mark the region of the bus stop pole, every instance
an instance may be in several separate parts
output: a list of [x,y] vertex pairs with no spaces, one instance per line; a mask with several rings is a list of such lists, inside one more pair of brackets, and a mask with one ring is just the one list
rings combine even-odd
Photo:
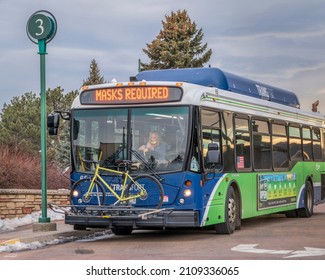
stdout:
[[39,40],[38,44],[39,48],[40,62],[40,87],[41,91],[40,93],[41,99],[41,103],[40,108],[41,106],[41,173],[42,201],[42,215],[39,219],[39,223],[45,223],[50,222],[50,218],[47,217],[47,178],[46,155],[46,99],[46,84],[45,65],[46,47],[46,43],[45,39],[43,40]]
[[56,33],[57,27],[57,23],[55,18],[49,11],[41,10],[32,14],[27,23],[26,28],[27,36],[33,43],[38,44],[40,59],[40,91],[41,105],[40,103],[41,123],[40,131],[41,137],[41,172],[42,210],[41,216],[39,219],[39,224],[33,224],[33,231],[56,230],[56,223],[50,223],[50,218],[47,217],[47,175],[46,152],[46,132],[47,134],[46,128],[47,124],[46,119],[46,113],[47,109],[46,102],[45,59],[47,43],[53,39]]

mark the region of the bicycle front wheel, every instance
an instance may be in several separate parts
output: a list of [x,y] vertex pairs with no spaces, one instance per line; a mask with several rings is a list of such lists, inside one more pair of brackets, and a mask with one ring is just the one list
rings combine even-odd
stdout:
[[160,209],[163,203],[164,193],[163,188],[161,184],[155,177],[148,175],[141,175],[131,180],[126,188],[125,193],[126,198],[129,198],[129,203],[133,206],[138,207],[153,208]]
[[[94,185],[91,191],[90,189],[91,179],[87,178],[78,181],[74,183],[71,189],[70,195],[71,203],[72,205],[79,206],[82,210],[82,206],[93,205],[105,205],[106,197],[106,193],[103,186],[96,180],[94,181]],[[77,211],[80,208],[76,207]]]

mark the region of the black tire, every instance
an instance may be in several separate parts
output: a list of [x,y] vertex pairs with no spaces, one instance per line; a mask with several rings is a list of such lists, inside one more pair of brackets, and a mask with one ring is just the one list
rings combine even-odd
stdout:
[[133,227],[127,226],[116,226],[112,228],[111,227],[111,231],[116,235],[130,235],[132,233],[133,229]]
[[297,210],[295,209],[296,210],[292,210],[284,212],[287,218],[297,218],[298,216]]
[[299,217],[306,218],[310,217],[313,215],[314,199],[313,189],[312,185],[310,181],[307,181],[305,185],[304,202],[304,207],[296,210]]
[[[163,188],[161,184],[155,177],[148,175],[141,175],[133,179],[134,182],[139,184],[143,186],[147,193],[141,197],[137,198],[133,200],[129,200],[129,204],[135,207],[153,208],[160,209],[163,203],[164,193]],[[140,189],[136,187],[132,181],[131,181],[126,188],[125,195],[126,193],[126,197],[136,195],[140,192]]]
[[225,221],[226,222],[215,225],[215,229],[218,234],[231,234],[235,231],[236,227],[240,230],[240,226],[239,207],[239,198],[237,198],[234,190],[232,186],[229,186],[227,192],[226,196],[225,209]]
[[104,188],[96,179],[95,181],[95,185],[91,194],[90,195],[87,199],[86,194],[89,188],[92,179],[86,178],[78,181],[74,183],[71,189],[70,195],[71,205],[76,205],[75,210],[82,210],[83,206],[92,205],[105,205],[106,199],[106,193]]
[[86,226],[80,225],[74,225],[73,228],[75,230],[86,230],[87,229]]

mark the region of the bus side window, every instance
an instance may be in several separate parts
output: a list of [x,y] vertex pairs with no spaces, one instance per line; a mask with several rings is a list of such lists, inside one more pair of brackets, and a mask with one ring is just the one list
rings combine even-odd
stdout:
[[322,148],[322,159],[325,159],[325,131],[322,132],[322,135],[321,140],[322,138],[321,142],[322,140],[322,146],[321,144]]
[[313,156],[312,155],[312,145],[311,132],[310,128],[302,128],[302,132],[303,138],[302,143],[303,141],[303,154],[304,160],[312,160]]
[[312,129],[313,148],[313,156],[314,160],[320,160],[322,159],[321,142],[321,137],[320,130],[315,128]]
[[289,157],[288,142],[286,125],[285,124],[281,124],[273,123],[272,126],[272,140],[273,152],[272,150],[273,155],[272,160],[273,158],[273,166],[275,169],[280,168],[288,168],[289,166]]
[[254,168],[256,169],[265,170],[269,170],[272,168],[271,155],[271,139],[269,126],[269,122],[266,120],[262,120],[254,119],[253,121],[252,119],[253,134],[253,138],[254,160]]
[[235,117],[235,154],[236,160],[235,158],[236,169],[239,170],[250,170],[251,168],[251,136],[249,130],[249,119],[246,117]]
[[289,128],[289,143],[290,159],[293,161],[297,161],[302,160],[302,151],[301,136],[301,132],[299,127],[290,125]]
[[[204,167],[207,169],[212,169],[211,165],[207,163],[207,157],[209,144],[214,143],[216,143],[220,148],[221,146],[221,133],[220,120],[220,116],[219,112],[212,111],[203,109],[201,112],[202,128],[202,144]],[[214,166],[214,169],[219,169],[221,166],[221,162],[219,159],[219,164]]]

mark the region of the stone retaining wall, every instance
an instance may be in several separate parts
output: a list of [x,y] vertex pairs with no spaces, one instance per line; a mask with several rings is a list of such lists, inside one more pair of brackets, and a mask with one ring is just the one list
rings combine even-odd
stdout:
[[[41,190],[27,190],[23,189],[7,190],[0,190],[0,219],[22,217],[33,212],[42,210],[42,197]],[[47,190],[47,202],[52,203],[58,205],[69,205],[69,190],[63,189],[61,190]]]

